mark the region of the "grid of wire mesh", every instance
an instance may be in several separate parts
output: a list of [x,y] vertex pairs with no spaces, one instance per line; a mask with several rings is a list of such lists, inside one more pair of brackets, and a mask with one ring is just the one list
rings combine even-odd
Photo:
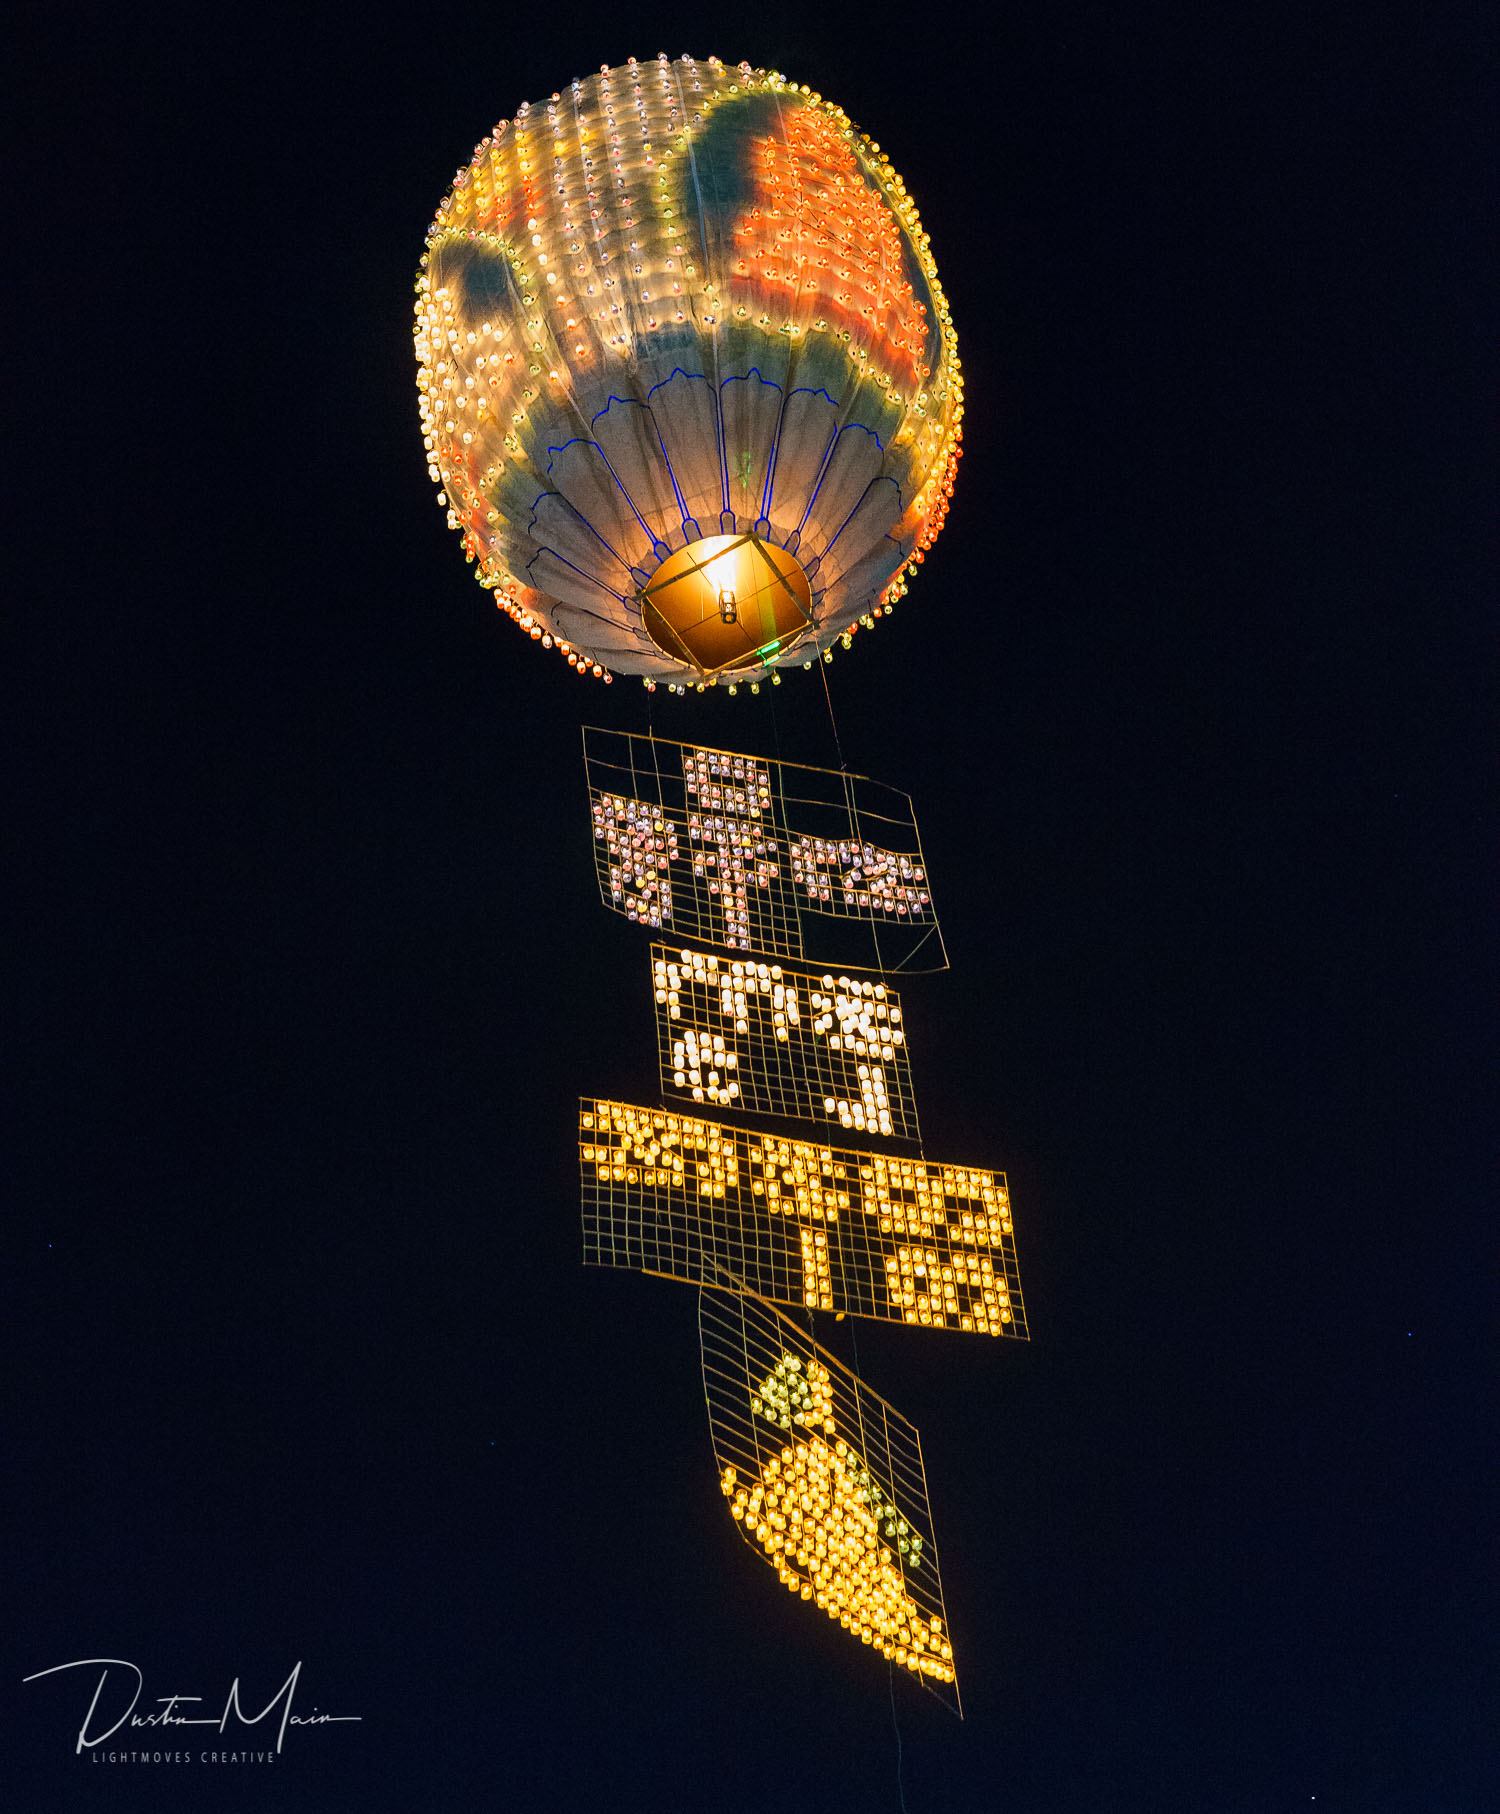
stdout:
[[749,959],[724,959],[700,949],[652,944],[651,957],[661,1080],[664,1093],[690,1097],[695,1103],[797,1119],[910,1140],[920,1139],[903,1014],[898,994],[883,981]]
[[777,1572],[781,1583],[962,1714],[917,1429],[774,1307],[729,1274],[716,1268],[700,1295],[700,1336],[705,1394],[720,1485],[741,1535]]
[[1027,1339],[1027,1327],[1016,1261],[1008,1190],[1004,1173],[817,1144],[667,1111],[585,1097],[579,1107],[584,1262],[701,1283],[723,1270],[774,1302],[925,1327]]
[[634,921],[745,954],[796,959],[806,956],[881,971],[933,971],[948,967],[909,795],[862,776],[585,726],[584,743],[598,883],[604,904]]

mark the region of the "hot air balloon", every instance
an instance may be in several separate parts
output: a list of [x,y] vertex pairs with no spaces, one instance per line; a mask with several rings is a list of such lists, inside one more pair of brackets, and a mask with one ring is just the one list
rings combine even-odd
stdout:
[[562,650],[579,670],[698,688],[810,662],[891,608],[942,525],[961,444],[962,384],[949,314],[916,209],[885,154],[835,104],[771,71],[666,57],[603,70],[496,126],[455,179],[429,232],[417,284],[415,336],[428,471],[481,582],[531,637]]
[[[577,671],[699,691],[813,666],[899,601],[944,522],[960,451],[963,387],[949,312],[914,204],[886,155],[835,103],[771,70],[663,57],[603,70],[496,126],[457,174],[429,232],[416,284],[415,337],[427,470],[480,582],[530,637],[562,652]],[[697,1284],[704,1388],[720,1485],[735,1523],[793,1592],[962,1715],[917,1430],[813,1338],[814,1313],[1025,1339],[1004,1173],[834,1142],[836,1125],[874,1141],[920,1142],[895,973],[947,966],[910,799],[853,772],[593,726],[583,733],[596,872],[603,904],[666,938],[650,954],[662,1094],[691,1098],[692,1111],[581,1097],[578,1127],[584,1261]],[[810,1127],[759,1132],[733,1119],[745,1111]]]
[[811,1338],[731,1274],[721,1271],[700,1293],[699,1318],[704,1387],[721,1492],[741,1536],[775,1569],[782,1585],[961,1714],[954,1658],[917,1429]]

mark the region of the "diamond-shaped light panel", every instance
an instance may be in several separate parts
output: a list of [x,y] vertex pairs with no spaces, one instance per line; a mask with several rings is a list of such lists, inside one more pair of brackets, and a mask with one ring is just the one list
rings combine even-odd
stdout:
[[742,1537],[776,1570],[782,1585],[962,1714],[918,1434],[916,1428],[772,1306],[722,1273],[700,1298],[700,1332],[705,1390],[721,1490]]

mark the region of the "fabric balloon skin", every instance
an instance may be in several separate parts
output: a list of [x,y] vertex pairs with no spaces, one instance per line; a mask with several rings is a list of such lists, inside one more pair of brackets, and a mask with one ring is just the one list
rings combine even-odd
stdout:
[[[533,638],[560,648],[578,669],[694,686],[809,662],[890,608],[943,523],[961,443],[962,385],[949,313],[915,208],[887,158],[834,104],[772,72],[665,58],[604,71],[498,125],[459,173],[430,230],[417,285],[415,340],[428,471],[482,583]],[[750,612],[741,650],[708,658],[666,633],[641,600],[666,562],[697,545],[755,558],[785,610]],[[690,580],[734,622],[733,598],[696,556],[683,556]]]

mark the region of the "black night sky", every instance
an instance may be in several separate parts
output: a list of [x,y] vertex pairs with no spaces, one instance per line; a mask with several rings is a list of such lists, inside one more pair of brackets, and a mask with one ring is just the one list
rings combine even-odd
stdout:
[[[958,13],[766,5],[750,9],[108,10],[27,11],[8,387],[21,450],[7,550],[9,877],[6,1193],[12,1371],[3,1804],[21,1810],[899,1810],[1465,1813],[1499,1806],[1492,1598],[1494,937],[1492,299],[1491,23],[1480,6],[1025,6],[966,27]],[[493,121],[606,63],[664,51],[762,63],[833,96],[887,149],[921,207],[961,339],[966,450],[947,527],[898,613],[827,669],[844,758],[914,796],[953,968],[905,985],[926,1150],[1009,1172],[1030,1346],[858,1325],[860,1371],[920,1427],[967,1719],[898,1681],[873,1656],[785,1593],[726,1517],[707,1436],[691,1287],[580,1267],[575,1111],[581,1093],[655,1099],[645,937],[597,902],[578,726],[601,724],[837,763],[818,677],[730,701],[586,682],[524,640],[474,584],[423,470],[410,345],[413,273],[436,201]],[[267,1731],[116,1735],[110,1746],[186,1747],[191,1763],[97,1763],[73,1750],[95,1675],[23,1676],[92,1656],[137,1662],[146,1706],[171,1693],[262,1705],[301,1660],[296,1707],[362,1719],[290,1732],[275,1763],[200,1763],[204,1748],[266,1749]],[[819,1337],[848,1361],[854,1325],[820,1318]]]

